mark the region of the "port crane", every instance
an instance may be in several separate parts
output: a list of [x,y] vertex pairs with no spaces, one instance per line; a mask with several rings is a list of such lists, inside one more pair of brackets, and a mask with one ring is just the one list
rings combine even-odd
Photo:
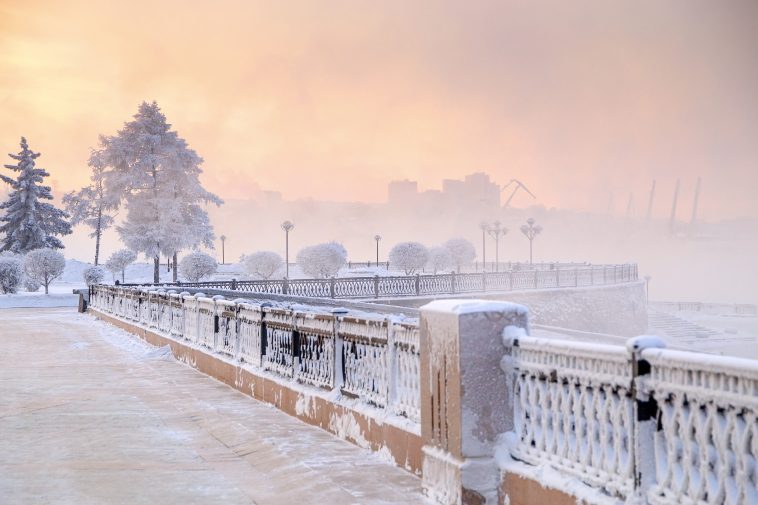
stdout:
[[513,185],[515,187],[506,201],[503,205],[504,209],[510,207],[510,203],[518,191],[522,190],[529,194],[533,199],[536,199],[536,196],[520,181],[516,179],[511,179],[508,183],[501,187],[500,189],[501,193]]

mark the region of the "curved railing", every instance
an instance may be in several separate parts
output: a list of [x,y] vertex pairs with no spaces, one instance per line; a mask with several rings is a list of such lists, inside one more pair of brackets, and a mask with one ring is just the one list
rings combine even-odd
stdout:
[[540,289],[569,288],[613,285],[638,281],[638,269],[636,264],[606,265],[581,265],[541,264],[539,268],[519,269],[497,272],[433,274],[423,274],[399,276],[351,277],[320,279],[289,279],[237,281],[218,281],[166,283],[159,286],[182,286],[196,288],[233,290],[254,293],[326,298],[353,299],[388,298],[414,296],[426,296]]

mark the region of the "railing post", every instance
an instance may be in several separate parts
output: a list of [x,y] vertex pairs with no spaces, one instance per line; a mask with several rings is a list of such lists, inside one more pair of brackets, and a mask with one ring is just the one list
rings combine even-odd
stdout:
[[456,292],[456,275],[454,271],[450,273],[451,279],[451,294],[455,294]]
[[377,299],[379,298],[379,277],[380,276],[376,275],[374,277],[374,281],[373,285],[374,289],[374,298]]
[[503,350],[502,336],[505,327],[512,326],[528,330],[528,313],[526,307],[500,302],[469,300],[439,300],[422,307],[420,317],[420,341],[421,429],[423,448],[422,489],[431,502],[442,505],[465,504],[497,504],[501,476],[493,454],[497,436],[513,429],[512,401],[505,386],[507,378],[500,366]]
[[420,274],[416,274],[415,279],[415,292],[417,296],[420,295]]
[[260,329],[260,334],[259,345],[260,343],[259,353],[260,359],[259,366],[263,368],[265,361],[265,357],[267,353],[267,328],[266,313],[265,308],[270,306],[270,303],[264,302],[260,307],[261,314]]
[[627,340],[626,346],[631,354],[633,382],[630,386],[634,405],[633,461],[634,467],[634,479],[635,495],[642,499],[640,503],[646,503],[644,493],[656,483],[656,469],[654,440],[657,429],[657,423],[658,407],[656,399],[647,394],[643,384],[646,377],[650,374],[651,368],[649,363],[642,356],[642,351],[647,348],[666,348],[665,344],[659,337],[641,336]]
[[483,292],[487,290],[486,275],[486,271],[482,271],[482,290]]
[[288,295],[289,288],[288,284],[288,280],[286,277],[283,279],[282,290],[282,294],[286,295],[287,293]]
[[231,281],[231,290],[236,290],[237,288],[237,281],[234,277]]
[[333,320],[333,327],[334,357],[332,382],[333,390],[340,391],[344,384],[344,364],[343,349],[344,343],[339,331],[339,326],[341,321],[341,317],[345,316],[349,312],[343,308],[337,308],[332,310]]
[[335,297],[335,279],[336,278],[332,277],[330,279],[330,287],[329,285],[330,291],[330,296],[333,300]]

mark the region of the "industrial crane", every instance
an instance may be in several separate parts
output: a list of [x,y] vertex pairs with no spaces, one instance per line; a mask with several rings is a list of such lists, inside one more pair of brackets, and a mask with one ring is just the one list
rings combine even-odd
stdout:
[[500,191],[502,192],[512,185],[516,185],[514,189],[506,201],[503,205],[504,209],[510,207],[510,203],[519,189],[522,189],[528,193],[532,198],[536,199],[536,196],[520,181],[516,179],[511,179],[507,184],[501,187]]

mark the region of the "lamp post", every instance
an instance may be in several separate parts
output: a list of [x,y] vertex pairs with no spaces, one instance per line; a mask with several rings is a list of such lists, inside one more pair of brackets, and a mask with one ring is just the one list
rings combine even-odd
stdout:
[[224,235],[222,235],[218,238],[220,238],[222,249],[222,265],[225,265],[225,241],[227,237]]
[[289,279],[289,272],[288,274],[289,266],[289,233],[294,227],[294,225],[291,221],[287,220],[281,224],[281,228],[285,231],[285,278]]
[[374,236],[374,239],[376,243],[376,265],[378,268],[379,264],[379,242],[380,242],[382,238],[382,237],[378,234]]
[[508,229],[502,226],[499,221],[494,221],[493,226],[488,229],[488,233],[495,239],[495,271],[497,272],[499,268],[499,241],[500,237],[508,233]]
[[479,225],[482,232],[482,272],[486,272],[486,235],[489,229],[489,224],[485,221],[481,221]]
[[649,304],[649,287],[650,281],[652,277],[651,275],[646,275],[644,278],[646,282],[646,303]]
[[542,229],[541,225],[536,225],[533,218],[527,219],[527,224],[521,226],[520,231],[527,237],[529,241],[530,247],[530,265],[533,264],[533,241],[536,236],[541,233]]

